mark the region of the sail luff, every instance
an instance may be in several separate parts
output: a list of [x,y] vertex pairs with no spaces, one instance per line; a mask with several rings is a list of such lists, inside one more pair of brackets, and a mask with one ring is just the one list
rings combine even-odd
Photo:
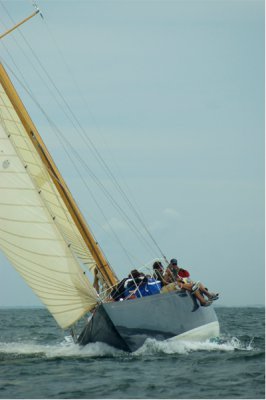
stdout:
[[25,107],[14,87],[6,71],[2,64],[0,64],[0,81],[21,121],[32,143],[42,160],[49,174],[72,218],[84,241],[91,253],[104,280],[107,284],[110,287],[117,283],[117,278],[90,231],[80,211],[67,186],[40,136]]

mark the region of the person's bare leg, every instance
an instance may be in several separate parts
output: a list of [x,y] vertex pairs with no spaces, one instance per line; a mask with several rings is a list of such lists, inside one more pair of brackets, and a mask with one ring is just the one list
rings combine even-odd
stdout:
[[[179,287],[183,289],[187,290],[191,292],[192,290],[193,283],[187,283],[177,282]],[[201,305],[205,305],[207,302],[204,298],[200,293],[199,289],[193,293],[198,300],[199,300]]]
[[210,299],[214,297],[217,297],[218,295],[218,293],[211,293],[206,289],[204,285],[200,283],[199,286],[200,291],[203,293]]
[[198,290],[194,292],[194,296],[199,300],[201,305],[204,305],[209,302],[207,301],[206,301],[202,295],[201,295],[199,290]]

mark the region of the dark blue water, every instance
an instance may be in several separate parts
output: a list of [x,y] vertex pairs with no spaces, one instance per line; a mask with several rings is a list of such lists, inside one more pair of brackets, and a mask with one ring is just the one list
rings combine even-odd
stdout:
[[84,348],[80,348],[71,342],[70,338],[58,328],[53,319],[45,309],[0,309],[0,398],[99,398],[103,399],[136,398],[177,398],[181,399],[218,398],[265,398],[264,381],[264,363],[265,359],[264,344],[264,308],[216,308],[221,328],[221,338],[217,341],[200,343],[178,342],[167,343],[150,341],[134,354],[127,354],[99,343],[88,345]]

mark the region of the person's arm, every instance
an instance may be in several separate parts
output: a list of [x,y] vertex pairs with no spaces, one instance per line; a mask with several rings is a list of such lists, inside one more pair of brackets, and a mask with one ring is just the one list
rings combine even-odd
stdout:
[[169,269],[166,269],[165,273],[163,277],[165,284],[167,284],[171,282],[171,279],[172,277],[170,272]]
[[99,292],[99,279],[97,274],[97,270],[95,267],[94,272],[94,279],[93,286],[97,292],[98,294]]

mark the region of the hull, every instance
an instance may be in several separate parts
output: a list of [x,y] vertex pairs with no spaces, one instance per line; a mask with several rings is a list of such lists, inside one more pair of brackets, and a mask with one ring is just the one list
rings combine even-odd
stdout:
[[100,305],[95,312],[93,316],[79,336],[78,341],[82,346],[92,342],[103,342],[125,351],[133,352],[142,346],[147,338],[159,340],[204,340],[213,337],[219,336],[219,323],[215,312],[212,306],[206,307],[199,306],[195,298],[189,294],[181,292],[171,292],[169,293],[154,295],[127,301],[105,303]]

